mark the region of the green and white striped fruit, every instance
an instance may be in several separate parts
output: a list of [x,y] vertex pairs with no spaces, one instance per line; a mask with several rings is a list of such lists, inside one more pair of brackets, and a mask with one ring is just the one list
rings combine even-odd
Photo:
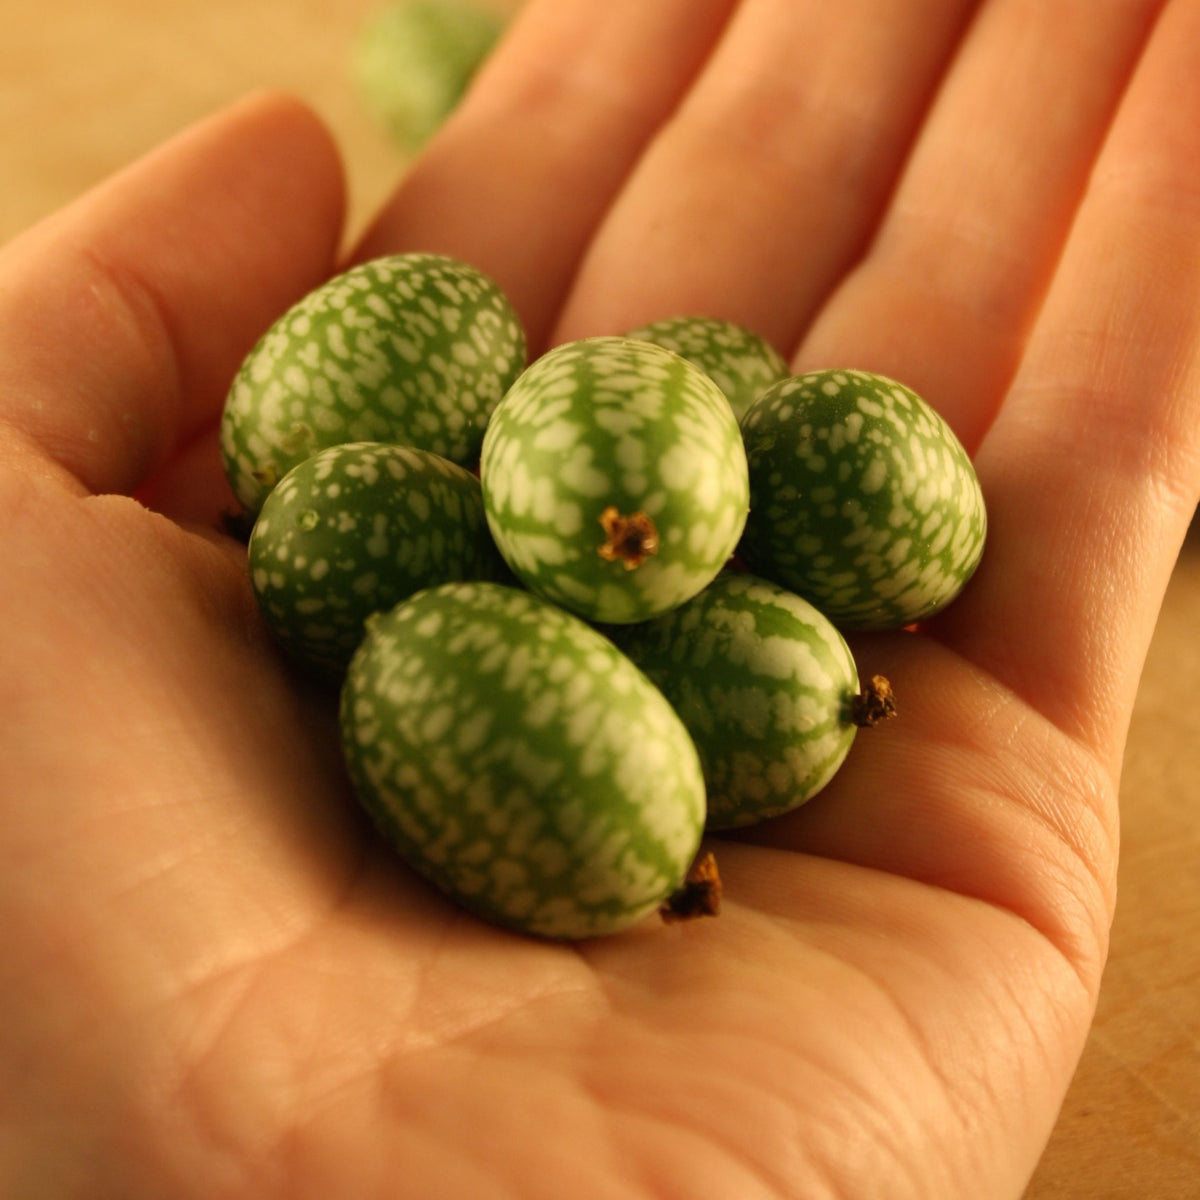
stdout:
[[776,349],[761,337],[743,326],[723,319],[698,316],[678,316],[650,323],[631,332],[628,336],[655,343],[684,357],[705,371],[724,392],[738,420],[763,391],[789,374],[788,365]]
[[273,324],[244,361],[227,396],[221,427],[221,449],[225,472],[239,501],[253,514],[286,471],[324,447],[355,441],[390,442],[424,448],[465,466],[475,466],[487,417],[525,364],[525,336],[513,308],[498,286],[474,267],[443,256],[410,253],[372,260],[341,274],[308,294]]
[[939,612],[957,596],[974,571],[983,552],[987,521],[982,491],[968,455],[943,418],[908,387],[887,378],[858,371],[826,370],[790,378],[766,390],[741,421],[751,477],[751,513],[738,553],[750,569],[803,595],[843,629],[878,630],[901,627]]
[[487,518],[498,547],[519,579],[529,588],[593,621],[620,624],[645,619],[681,604],[710,582],[730,557],[746,520],[748,492],[746,459],[738,425],[720,388],[694,364],[652,343],[625,338],[597,337],[561,345],[536,361],[517,380],[493,414],[482,445],[481,474]]
[[360,31],[352,61],[353,75],[361,96],[389,134],[405,152],[413,153],[425,142],[459,102],[472,77],[504,29],[505,17],[494,5],[471,0],[392,0],[371,13]]
[[372,613],[388,609],[420,588],[455,580],[509,578],[487,529],[478,480],[471,472],[427,451],[381,443],[350,443],[323,450],[290,470],[267,498],[254,526],[247,549],[252,585],[266,622],[282,645],[297,659],[321,673],[342,672],[363,636],[365,622]]
[[863,721],[855,661],[843,637],[827,618],[801,597],[753,575],[726,572],[684,606],[653,620],[614,631],[614,641],[666,695],[687,727],[697,747],[706,780],[709,830],[742,826],[773,817],[799,806],[821,790],[841,766]]
[[494,923],[548,938],[575,939],[619,931],[649,914],[681,888],[699,844],[705,815],[701,767],[688,733],[662,694],[608,640],[581,620],[527,592],[494,584],[448,584],[418,593],[375,620],[348,670],[341,698],[344,755],[359,799],[404,859],[459,904]]

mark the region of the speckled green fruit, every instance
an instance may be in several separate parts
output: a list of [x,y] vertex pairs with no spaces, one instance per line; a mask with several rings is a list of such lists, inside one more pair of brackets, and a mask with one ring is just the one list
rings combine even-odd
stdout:
[[411,153],[422,145],[458,103],[474,74],[504,29],[505,18],[495,6],[473,0],[392,0],[373,11],[362,27],[354,49],[352,67],[354,80],[367,105],[402,149]]
[[704,820],[704,784],[696,749],[667,700],[613,644],[581,620],[525,591],[494,584],[452,584],[422,591],[376,619],[348,670],[340,702],[344,753],[358,797],[403,859],[458,903],[491,922],[540,937],[573,939],[617,932],[651,913],[681,886],[697,850]]
[[789,374],[788,365],[779,352],[764,339],[746,327],[727,320],[701,316],[677,316],[650,323],[632,331],[628,336],[655,343],[684,357],[705,371],[724,392],[739,420],[763,391]]
[[492,415],[484,440],[481,469],[485,508],[495,541],[514,572],[528,588],[593,621],[615,623],[642,620],[672,608],[700,591],[728,561],[746,520],[748,492],[746,457],[737,423],[720,388],[694,364],[652,343],[625,338],[599,337],[560,345],[529,366]]
[[983,551],[987,523],[983,494],[969,457],[943,418],[911,389],[891,379],[858,371],[827,370],[790,378],[766,390],[741,421],[751,477],[751,514],[738,552],[750,569],[805,596],[842,629],[879,630],[901,627],[933,615],[954,600],[976,568]]
[[321,674],[340,674],[363,637],[366,619],[427,586],[457,580],[509,578],[487,529],[478,480],[472,473],[428,451],[379,443],[351,443],[323,450],[290,470],[268,497],[254,525],[248,548],[251,582],[264,618],[279,641],[295,658]]
[[804,599],[754,575],[726,572],[681,608],[647,622],[614,630],[615,641],[667,696],[693,737],[701,759],[707,789],[708,829],[746,826],[792,810],[820,791],[841,766],[855,739],[854,701],[859,692],[856,666],[848,645],[833,624]]
[[243,362],[226,400],[221,427],[221,449],[225,472],[239,501],[253,515],[285,472],[322,448],[347,442],[378,441],[417,446],[469,467],[475,465],[488,416],[525,364],[525,342],[521,325],[507,298],[493,281],[469,265],[438,255],[410,254],[380,258],[359,265],[312,291],[274,323]]

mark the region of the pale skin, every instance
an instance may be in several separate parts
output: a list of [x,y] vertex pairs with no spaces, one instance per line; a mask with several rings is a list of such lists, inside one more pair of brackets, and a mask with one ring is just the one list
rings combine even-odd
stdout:
[[1019,1197],[1049,1134],[1093,1015],[1114,901],[1118,773],[1137,680],[1163,591],[1200,491],[1200,2],[777,0],[532,0],[474,90],[352,253],[437,249],[475,262],[510,291],[537,349],[691,310],[741,321],[772,339],[799,369],[842,364],[901,377],[942,410],[974,454],[992,520],[983,567],[959,602],[928,631],[855,640],[861,671],[891,678],[902,715],[861,735],[842,774],[809,806],[742,839],[715,843],[727,894],[722,916],[563,947],[521,939],[466,918],[403,870],[358,815],[342,781],[326,696],[297,685],[256,618],[240,546],[212,530],[227,497],[211,436],[227,384],[251,342],[286,305],[344,265],[341,170],[327,133],[294,101],[259,95],[203,123],[7,247],[0,258],[0,929],[0,1190],[6,1197],[264,1200],[396,1197],[549,1200]]

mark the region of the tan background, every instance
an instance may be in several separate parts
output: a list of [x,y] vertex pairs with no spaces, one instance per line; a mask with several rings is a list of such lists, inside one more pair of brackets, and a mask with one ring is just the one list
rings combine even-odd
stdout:
[[[1200,703],[1191,693],[1200,683],[1200,537],[1195,534],[1180,561],[1158,628],[1135,714],[1123,788],[1123,851],[1119,912],[1096,1024],[1060,1121],[1025,1200],[1200,1200]],[[360,103],[347,70],[352,39],[374,0],[43,0],[0,0],[0,242],[192,120],[260,85],[282,86],[304,97],[322,114],[342,144],[350,181],[350,226],[356,230],[398,177],[403,162]]]

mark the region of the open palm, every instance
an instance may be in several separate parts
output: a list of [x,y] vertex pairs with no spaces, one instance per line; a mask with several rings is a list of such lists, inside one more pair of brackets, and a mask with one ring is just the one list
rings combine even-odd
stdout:
[[494,274],[520,308],[535,348],[689,311],[737,319],[793,353],[795,367],[854,366],[903,378],[941,409],[975,455],[992,522],[985,562],[963,597],[927,632],[856,640],[860,669],[892,679],[903,717],[861,737],[835,783],[800,812],[717,846],[727,897],[719,920],[643,928],[579,946],[546,945],[486,928],[433,895],[381,846],[346,794],[329,698],[290,674],[257,620],[240,547],[211,530],[225,499],[213,434],[225,389],[241,357],[275,314],[339,267],[341,180],[333,148],[309,114],[288,100],[260,96],[206,123],[8,247],[0,261],[0,923],[0,1192],[11,1198],[542,1198],[1017,1197],[1038,1158],[1086,1035],[1105,953],[1116,857],[1116,790],[1127,721],[1155,615],[1200,485],[1200,213],[1193,173],[1200,151],[1200,1],[844,0],[836,6],[763,0],[532,0],[467,101],[406,178],[355,254],[421,249],[453,253]]

